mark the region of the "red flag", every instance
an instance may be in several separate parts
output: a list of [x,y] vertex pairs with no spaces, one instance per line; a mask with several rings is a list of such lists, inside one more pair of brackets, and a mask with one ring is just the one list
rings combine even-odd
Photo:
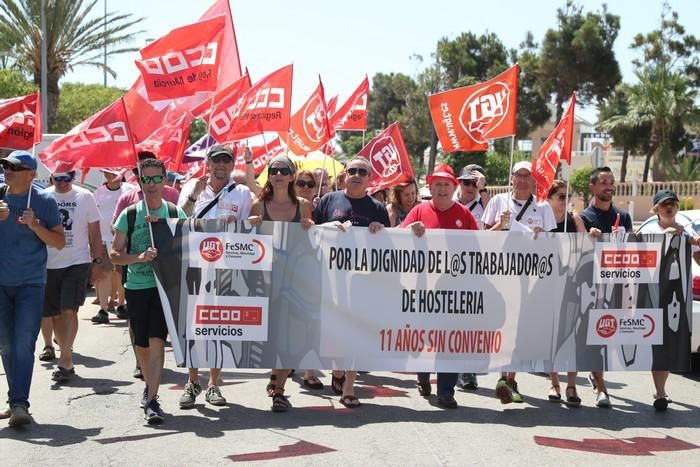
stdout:
[[469,151],[482,151],[488,149],[487,140],[516,134],[516,122],[517,83],[519,67],[517,64],[492,79],[482,83],[435,94],[429,96],[429,104],[432,120],[444,152]]
[[[159,128],[181,117],[184,112],[190,111],[201,102],[207,99],[207,95],[202,93],[176,100],[149,102],[143,80],[140,76],[124,96],[132,130],[137,141],[142,141]],[[226,64],[219,71],[217,91],[221,90],[230,85],[242,75],[235,34],[228,0],[217,0],[204,14],[199,20],[209,19],[224,14],[226,23],[220,48],[221,50],[220,63]]]
[[350,96],[346,102],[330,117],[330,121],[331,127],[335,130],[366,130],[367,126],[367,114],[369,90],[369,82],[367,76],[355,91]]
[[548,191],[554,179],[556,170],[561,159],[571,165],[571,154],[573,142],[574,117],[575,103],[575,94],[572,94],[569,105],[561,120],[539,150],[537,155],[533,161],[532,168],[532,173],[537,185],[537,198],[541,201],[546,199]]
[[374,138],[359,152],[358,156],[368,159],[372,167],[370,187],[374,191],[385,189],[414,179],[414,173],[411,161],[403,140],[398,122],[394,122],[386,130]]
[[234,120],[231,131],[228,132],[221,138],[226,141],[238,140],[254,136],[266,131],[275,132],[287,132],[289,127],[291,100],[293,66],[289,65],[273,72],[256,82],[244,95],[240,105],[230,117]]
[[42,138],[41,119],[41,101],[39,92],[29,95],[0,100],[0,147],[25,150],[31,149],[35,144],[39,144]]
[[39,157],[51,172],[67,172],[75,169],[131,167],[135,165],[137,159],[133,140],[129,129],[125,106],[121,98],[112,104],[76,126],[65,135],[55,140],[46,148],[39,153]]
[[144,141],[136,145],[137,151],[149,151],[154,153],[158,159],[168,163],[168,170],[178,172],[180,168],[185,149],[189,144],[189,137],[193,116],[188,112],[175,122],[166,125],[157,130]]
[[[252,162],[255,175],[259,175],[264,169],[272,158],[284,153],[286,149],[282,144],[279,137],[264,145],[251,147]],[[244,155],[245,151],[245,146],[238,146],[237,153],[236,162],[234,170],[246,171],[246,167]]]
[[288,145],[290,150],[295,154],[300,156],[319,149],[327,142],[331,139],[328,115],[323,86],[319,78],[319,84],[316,89],[305,103],[290,119]]
[[250,89],[251,85],[249,75],[246,74],[231,85],[214,96],[213,105],[211,99],[203,102],[199,106],[194,109],[194,115],[203,118],[207,123],[209,134],[218,142],[224,142],[231,131],[236,117],[240,112],[240,108],[242,104],[245,93]]

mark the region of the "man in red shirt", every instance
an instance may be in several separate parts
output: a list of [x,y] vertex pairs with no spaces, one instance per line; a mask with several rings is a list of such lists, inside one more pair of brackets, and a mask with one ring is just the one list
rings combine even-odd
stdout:
[[[478,226],[468,207],[453,201],[453,195],[459,183],[455,177],[452,168],[445,163],[436,167],[435,171],[427,179],[432,197],[431,201],[425,201],[411,210],[404,221],[399,226],[403,228],[411,228],[417,237],[422,237],[426,229],[449,229],[478,230]],[[444,408],[457,408],[457,403],[454,397],[454,387],[457,382],[458,373],[437,373],[437,386],[438,404]],[[429,396],[431,392],[431,385],[429,381],[430,373],[418,373],[417,387],[421,396]]]

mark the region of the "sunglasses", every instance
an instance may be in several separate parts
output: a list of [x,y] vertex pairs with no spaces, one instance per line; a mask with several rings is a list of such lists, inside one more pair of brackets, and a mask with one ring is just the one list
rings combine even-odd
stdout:
[[345,170],[349,176],[353,176],[358,175],[361,177],[367,177],[369,173],[367,169],[361,168],[349,168]]
[[140,180],[142,184],[152,184],[152,183],[156,184],[161,183],[164,181],[165,177],[163,175],[159,175],[157,176],[142,176],[141,175]]
[[291,169],[287,167],[269,167],[268,170],[269,175],[276,175],[280,174],[284,176],[291,175],[292,173]]
[[220,154],[209,158],[212,162],[217,163],[229,163],[233,162],[233,158],[229,155],[225,154]]
[[461,179],[460,181],[462,185],[467,186],[476,186],[476,181],[471,179]]
[[67,183],[73,181],[73,177],[69,176],[54,176],[53,178],[55,182],[63,183]]
[[8,165],[7,163],[2,165],[2,169],[10,171],[13,172],[17,172],[28,171],[33,170],[30,168],[25,166],[9,164]]
[[304,188],[315,188],[316,184],[314,180],[304,181],[306,180],[297,180],[295,183],[296,186],[303,189]]

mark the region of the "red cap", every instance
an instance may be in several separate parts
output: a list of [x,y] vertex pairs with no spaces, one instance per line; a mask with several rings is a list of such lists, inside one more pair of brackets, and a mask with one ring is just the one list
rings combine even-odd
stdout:
[[436,167],[434,171],[431,175],[427,176],[427,180],[428,184],[432,184],[433,180],[437,178],[443,178],[448,180],[455,185],[459,184],[458,180],[455,178],[453,170],[448,164],[441,164]]

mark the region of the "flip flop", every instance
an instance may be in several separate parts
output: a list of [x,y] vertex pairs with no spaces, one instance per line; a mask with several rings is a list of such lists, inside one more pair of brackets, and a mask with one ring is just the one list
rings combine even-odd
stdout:
[[319,390],[323,389],[324,385],[323,384],[317,377],[313,376],[311,377],[303,380],[302,387],[304,387],[313,390]]
[[353,409],[358,408],[362,405],[361,404],[359,400],[356,396],[352,395],[345,395],[340,398],[340,403],[347,408]]

